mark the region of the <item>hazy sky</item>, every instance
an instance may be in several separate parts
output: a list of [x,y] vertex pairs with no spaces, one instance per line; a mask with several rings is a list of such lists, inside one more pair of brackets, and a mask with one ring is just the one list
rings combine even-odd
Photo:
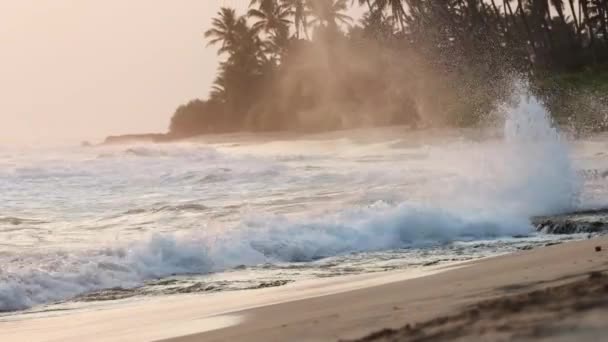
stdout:
[[19,141],[32,142],[98,140],[109,134],[119,134],[133,132],[162,132],[167,129],[170,117],[177,106],[193,98],[206,97],[210,84],[214,77],[218,59],[214,48],[206,48],[202,34],[221,5],[236,7],[243,14],[250,0],[0,0],[0,143]]
[[107,134],[166,130],[170,116],[179,104],[196,97],[204,97],[214,76],[217,59],[214,49],[206,49],[202,32],[222,3],[244,8],[247,1],[243,0],[36,0],[0,0],[0,142],[99,139]]

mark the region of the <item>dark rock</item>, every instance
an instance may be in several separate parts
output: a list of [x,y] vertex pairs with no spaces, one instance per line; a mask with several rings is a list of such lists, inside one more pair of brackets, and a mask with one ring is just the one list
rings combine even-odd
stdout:
[[263,282],[249,289],[259,289],[273,287],[277,287],[285,285],[289,283],[293,282],[293,280],[277,280],[273,281]]
[[430,266],[438,264],[441,261],[439,260],[434,260],[436,261],[431,261],[423,264],[422,266]]
[[551,242],[547,243],[544,245],[545,247],[557,245],[562,244],[562,242],[560,241],[554,241],[556,242]]
[[596,246],[595,249],[596,252],[598,252],[602,251],[602,247],[600,246]]
[[608,209],[601,209],[599,210],[594,210],[580,211],[566,214],[540,217],[536,217],[531,220],[533,224],[539,232],[550,234],[567,234],[590,233],[601,233],[608,232]]

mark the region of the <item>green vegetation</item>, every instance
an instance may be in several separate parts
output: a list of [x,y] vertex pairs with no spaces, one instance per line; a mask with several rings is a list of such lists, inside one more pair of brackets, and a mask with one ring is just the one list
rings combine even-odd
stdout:
[[538,77],[536,83],[540,93],[544,95],[554,117],[557,122],[572,129],[574,134],[582,134],[591,132],[608,130],[608,65],[597,65],[577,71],[546,73]]
[[[472,125],[480,121],[506,93],[507,83],[516,75],[531,78],[537,92],[544,97],[561,123],[598,128],[604,128],[604,95],[608,89],[608,72],[603,63],[608,62],[608,0],[329,0],[252,0],[247,13],[241,15],[231,8],[222,8],[204,34],[209,46],[216,47],[222,59],[216,79],[207,100],[195,100],[178,108],[171,121],[169,137],[184,137],[200,134],[244,130],[300,130],[315,131],[355,127],[397,124],[422,125]],[[350,6],[364,6],[366,13],[357,23],[347,15]]]
[[542,81],[556,86],[561,89],[565,89],[570,91],[589,92],[594,93],[597,95],[604,94],[608,94],[608,66],[597,66],[597,67],[585,69],[580,71],[560,72],[546,75]]

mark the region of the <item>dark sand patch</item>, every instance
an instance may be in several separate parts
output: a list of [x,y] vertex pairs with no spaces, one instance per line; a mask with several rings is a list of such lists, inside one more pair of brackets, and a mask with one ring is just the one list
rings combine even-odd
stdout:
[[590,318],[599,316],[608,317],[608,277],[604,272],[591,272],[585,279],[573,281],[567,284],[481,302],[473,305],[457,314],[440,317],[411,326],[407,325],[399,329],[385,329],[371,334],[356,341],[360,342],[449,341],[507,341],[550,340],[561,339],[566,340],[591,341],[608,340],[608,325]]

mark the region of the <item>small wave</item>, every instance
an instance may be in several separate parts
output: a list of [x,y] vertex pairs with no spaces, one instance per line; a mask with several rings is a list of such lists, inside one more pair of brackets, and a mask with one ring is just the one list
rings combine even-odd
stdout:
[[125,148],[118,149],[115,147],[110,147],[102,148],[101,150],[97,155],[97,159],[116,158],[127,156],[131,157],[154,158],[177,158],[197,160],[212,159],[216,159],[222,156],[217,150],[209,146],[203,145],[177,144],[162,145],[154,144],[145,144],[143,145],[136,145]]
[[135,156],[144,157],[157,157],[166,156],[169,154],[165,151],[152,149],[140,147],[141,148],[129,148],[124,151],[125,154],[130,154]]
[[213,183],[222,182],[226,181],[230,179],[230,175],[229,173],[233,171],[229,168],[219,168],[216,170],[214,170],[214,172],[203,177],[200,181],[200,183]]
[[165,205],[148,209],[142,208],[131,209],[124,212],[123,215],[137,215],[149,213],[168,212],[173,212],[188,211],[197,212],[206,211],[210,208],[201,204],[191,203],[186,204],[170,205]]
[[2,256],[3,269],[0,273],[0,312],[20,310],[39,304],[53,302],[104,289],[120,287],[127,289],[139,286],[149,279],[155,279],[177,274],[208,273],[212,268],[212,263],[205,251],[198,243],[177,240],[174,236],[166,236],[154,236],[145,241],[124,246],[79,253],[53,253],[14,257]]
[[28,224],[33,225],[48,223],[45,221],[35,219],[31,219],[15,217],[7,216],[4,217],[0,216],[0,224],[8,224],[17,226],[18,225]]
[[14,170],[14,175],[20,179],[33,180],[37,180],[60,179],[65,178],[86,177],[91,175],[87,172],[82,170],[78,170],[63,166],[45,166],[43,167],[19,167]]
[[192,203],[192,204],[169,205],[164,206],[157,208],[153,210],[154,212],[173,211],[205,211],[209,209],[209,207],[205,206],[206,205]]

